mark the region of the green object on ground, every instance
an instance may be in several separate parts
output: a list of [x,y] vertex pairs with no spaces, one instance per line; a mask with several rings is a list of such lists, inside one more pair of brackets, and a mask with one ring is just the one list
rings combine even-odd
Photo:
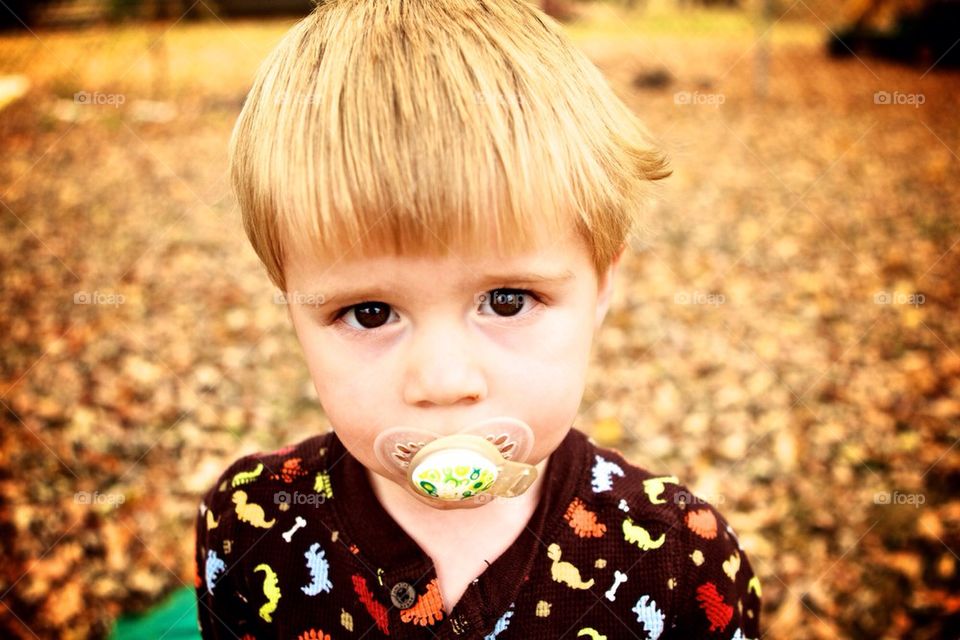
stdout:
[[149,611],[141,615],[125,614],[118,619],[110,635],[108,640],[141,640],[147,638],[170,640],[197,640],[201,637],[197,625],[197,608],[194,588],[185,587],[176,591],[165,600]]

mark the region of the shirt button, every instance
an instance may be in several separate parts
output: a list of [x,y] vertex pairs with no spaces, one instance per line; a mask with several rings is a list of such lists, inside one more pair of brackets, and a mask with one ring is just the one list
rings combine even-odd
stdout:
[[393,605],[402,610],[408,609],[414,605],[416,600],[416,592],[413,586],[406,582],[398,582],[391,588],[390,595]]

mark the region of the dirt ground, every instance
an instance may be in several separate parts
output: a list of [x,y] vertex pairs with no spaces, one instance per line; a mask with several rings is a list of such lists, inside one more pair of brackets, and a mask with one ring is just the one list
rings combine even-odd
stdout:
[[[762,582],[764,638],[960,638],[960,446],[960,130],[956,119],[960,74],[857,58],[834,61],[823,56],[825,25],[807,15],[788,15],[758,44],[756,26],[730,13],[672,22],[603,13],[569,26],[569,31],[662,142],[675,171],[661,186],[646,229],[632,237],[608,322],[600,335],[578,426],[651,470],[677,475],[727,515]],[[102,637],[119,612],[148,608],[174,589],[194,585],[192,526],[199,494],[238,455],[281,446],[328,428],[283,308],[243,235],[225,174],[227,139],[257,64],[292,21],[129,26],[0,37],[0,74],[23,74],[30,91],[0,111],[0,532],[0,636],[21,637]]]

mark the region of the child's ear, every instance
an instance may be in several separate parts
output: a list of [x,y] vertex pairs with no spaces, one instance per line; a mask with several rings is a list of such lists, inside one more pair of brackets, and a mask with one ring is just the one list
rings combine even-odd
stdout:
[[610,264],[606,270],[602,275],[598,282],[598,293],[595,324],[595,331],[599,330],[607,313],[611,301],[615,277],[619,266],[619,263],[625,249],[626,245],[622,244],[612,259]]

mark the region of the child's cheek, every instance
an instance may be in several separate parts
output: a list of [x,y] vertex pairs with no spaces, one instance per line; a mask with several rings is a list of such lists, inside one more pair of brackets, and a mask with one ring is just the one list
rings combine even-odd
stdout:
[[514,363],[520,369],[517,373],[521,376],[534,373],[541,379],[545,378],[559,381],[562,385],[569,376],[580,377],[587,365],[592,335],[590,319],[580,314],[571,311],[546,316],[544,321],[528,334],[517,340]]

